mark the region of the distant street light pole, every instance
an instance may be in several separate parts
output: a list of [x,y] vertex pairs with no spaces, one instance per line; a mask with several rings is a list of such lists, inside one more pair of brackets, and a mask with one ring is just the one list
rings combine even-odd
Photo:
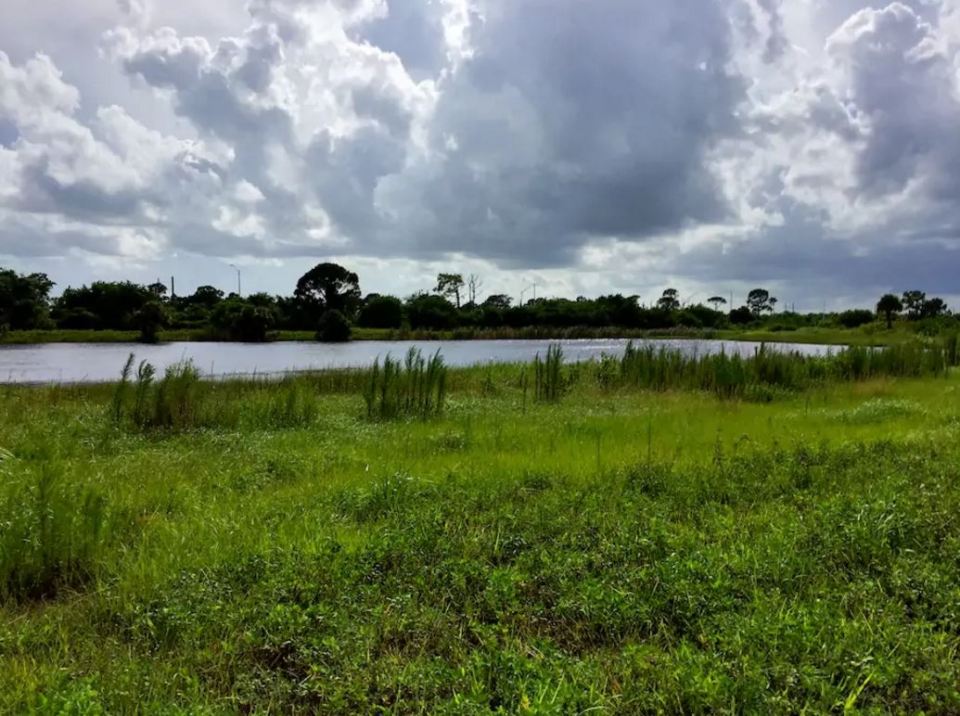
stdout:
[[228,264],[237,272],[237,295],[242,298],[241,270],[241,269],[233,264]]

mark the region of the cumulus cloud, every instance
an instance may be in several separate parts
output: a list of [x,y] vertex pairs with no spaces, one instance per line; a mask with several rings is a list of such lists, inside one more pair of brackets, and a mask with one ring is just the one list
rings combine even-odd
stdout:
[[[560,291],[588,287],[628,290],[656,274],[694,286],[770,281],[801,294],[818,277],[844,278],[865,295],[905,275],[946,286],[944,265],[955,257],[960,219],[953,200],[958,188],[958,86],[960,16],[952,0],[782,2],[778,0],[591,0],[251,0],[244,10],[227,0],[205,3],[201,22],[186,4],[121,0],[98,8],[104,75],[124,84],[111,94],[89,79],[89,60],[76,69],[71,49],[50,36],[50,54],[0,54],[0,254],[23,257],[85,255],[153,261],[177,254],[284,262],[335,255],[358,261],[479,261],[503,271],[543,271]],[[14,21],[34,28],[48,0],[18,6]]]

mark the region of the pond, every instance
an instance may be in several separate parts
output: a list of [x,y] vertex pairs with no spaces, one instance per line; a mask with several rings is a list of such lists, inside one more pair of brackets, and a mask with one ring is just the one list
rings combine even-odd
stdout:
[[[518,340],[432,341],[360,341],[343,344],[324,344],[313,342],[283,342],[260,344],[202,342],[149,345],[133,343],[94,344],[90,343],[66,343],[20,346],[0,346],[0,383],[68,383],[116,381],[129,354],[150,361],[159,371],[179,361],[190,360],[207,376],[253,375],[275,375],[296,371],[364,367],[389,354],[402,358],[410,347],[417,347],[427,354],[439,350],[449,366],[465,366],[495,362],[530,362],[538,353],[545,354],[551,343],[561,343],[566,361],[581,361],[597,358],[603,353],[621,356],[628,340]],[[723,351],[729,354],[752,355],[759,343],[706,340],[651,339],[633,342],[637,345],[662,346],[692,354],[708,354]],[[799,352],[808,355],[822,355],[838,347],[785,343],[767,345],[772,350]]]

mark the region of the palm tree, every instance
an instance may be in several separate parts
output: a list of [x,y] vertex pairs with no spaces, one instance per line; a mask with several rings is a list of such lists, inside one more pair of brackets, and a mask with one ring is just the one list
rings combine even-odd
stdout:
[[900,313],[903,309],[903,304],[900,298],[892,294],[885,294],[879,301],[876,308],[877,312],[884,315],[888,329],[892,329],[894,315]]

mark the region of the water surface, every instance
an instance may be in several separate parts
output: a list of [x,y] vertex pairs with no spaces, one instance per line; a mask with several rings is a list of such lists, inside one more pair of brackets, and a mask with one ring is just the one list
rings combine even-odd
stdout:
[[[294,371],[367,366],[388,354],[401,358],[412,345],[431,355],[439,349],[448,366],[465,366],[495,362],[518,362],[532,360],[537,353],[545,354],[550,344],[561,342],[567,361],[588,360],[604,354],[622,355],[627,340],[586,340],[542,340],[406,341],[360,341],[343,344],[324,344],[313,342],[281,342],[264,344],[183,342],[154,345],[131,343],[94,344],[70,343],[21,346],[0,346],[0,382],[41,383],[105,382],[117,379],[129,354],[148,360],[160,371],[172,364],[189,359],[206,375],[274,375]],[[723,351],[729,354],[752,355],[759,343],[707,340],[652,339],[633,342],[638,345],[663,346],[690,354],[708,354]],[[806,355],[822,355],[831,350],[829,346],[798,344],[766,344],[773,350],[801,352]]]

